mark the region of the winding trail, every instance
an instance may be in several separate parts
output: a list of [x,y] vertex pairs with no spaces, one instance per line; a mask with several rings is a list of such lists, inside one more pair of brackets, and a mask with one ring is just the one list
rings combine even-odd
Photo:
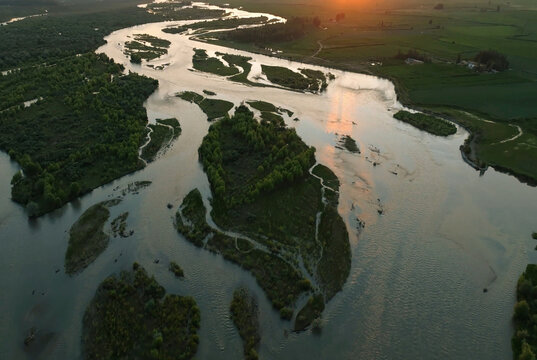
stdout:
[[511,124],[509,124],[509,126],[514,127],[518,129],[518,134],[510,138],[503,140],[495,144],[501,144],[516,140],[518,138],[522,136],[523,135],[523,131],[520,126]]

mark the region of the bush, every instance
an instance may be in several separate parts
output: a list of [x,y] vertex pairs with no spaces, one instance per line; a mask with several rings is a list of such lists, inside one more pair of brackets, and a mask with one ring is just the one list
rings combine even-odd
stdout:
[[477,62],[486,66],[487,70],[506,71],[509,67],[509,62],[506,57],[506,56],[494,50],[484,50],[486,51],[481,51],[475,56],[474,60]]

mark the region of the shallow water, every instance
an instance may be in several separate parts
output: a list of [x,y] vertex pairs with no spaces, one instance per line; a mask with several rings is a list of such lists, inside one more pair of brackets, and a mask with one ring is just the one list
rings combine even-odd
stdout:
[[[337,78],[322,95],[298,93],[275,88],[248,87],[213,75],[190,71],[193,47],[238,54],[246,53],[192,41],[185,36],[162,33],[162,27],[185,22],[146,24],[120,30],[107,37],[108,44],[99,49],[131,71],[159,79],[159,89],[145,102],[149,119],[178,117],[183,133],[165,154],[141,171],[94,190],[91,194],[35,221],[28,221],[21,207],[10,201],[10,180],[18,167],[2,152],[0,158],[0,359],[80,359],[80,335],[83,312],[99,283],[108,275],[130,267],[134,260],[142,264],[169,292],[194,296],[201,309],[200,345],[197,359],[236,359],[242,357],[242,343],[227,313],[233,290],[240,284],[250,287],[259,301],[262,336],[260,355],[261,359],[510,359],[511,316],[516,280],[527,263],[537,261],[530,236],[536,225],[537,191],[504,174],[489,170],[483,177],[463,162],[458,149],[468,134],[462,129],[448,138],[434,137],[392,118],[393,112],[400,108],[391,82],[370,76],[331,70]],[[291,323],[281,321],[250,274],[216,256],[192,246],[173,229],[174,210],[189,191],[197,186],[207,198],[210,187],[197,159],[197,150],[210,124],[198,107],[173,96],[178,91],[191,90],[200,93],[205,89],[216,92],[218,97],[239,104],[245,100],[264,100],[294,111],[300,122],[285,119],[308,144],[317,147],[317,160],[333,169],[341,181],[339,211],[348,226],[352,251],[352,270],[343,290],[331,300],[323,314],[324,326],[321,335],[288,333]],[[112,217],[129,210],[128,229],[134,229],[133,237],[112,239],[109,248],[81,274],[70,278],[62,272],[69,228],[87,207],[119,193],[119,189],[136,180],[152,180],[152,185],[136,194],[127,195],[121,204],[111,209]],[[147,33],[172,41],[169,54],[149,64],[171,64],[161,71],[129,63],[121,47],[134,33]],[[34,325],[44,334],[53,333],[36,352],[26,352],[23,344],[25,333]],[[307,65],[248,53],[254,62],[297,69]],[[353,154],[336,148],[338,135],[352,135],[363,153]],[[185,270],[185,280],[177,280],[167,269],[169,259],[178,262]],[[366,223],[358,237],[357,216]]]

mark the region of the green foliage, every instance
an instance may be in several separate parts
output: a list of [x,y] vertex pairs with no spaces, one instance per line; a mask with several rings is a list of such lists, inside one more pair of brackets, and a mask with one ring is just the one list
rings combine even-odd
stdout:
[[401,110],[394,115],[397,120],[403,121],[412,125],[419,129],[426,131],[434,135],[441,136],[448,136],[456,133],[456,129],[455,125],[434,116],[428,115],[421,113],[411,113],[407,111]]
[[240,288],[234,291],[233,299],[230,306],[231,317],[243,341],[244,355],[245,359],[250,360],[257,360],[258,358],[256,349],[258,348],[260,340],[258,314],[258,307],[254,298],[244,288]]
[[109,240],[109,236],[103,232],[103,228],[110,215],[108,208],[112,203],[106,201],[94,205],[87,209],[72,226],[69,233],[69,242],[65,257],[65,265],[66,273],[73,274],[81,271],[95,260],[107,247]]
[[486,66],[487,70],[506,71],[509,67],[509,62],[506,57],[506,56],[494,50],[484,50],[486,51],[481,51],[475,56],[474,60],[477,62]]
[[285,320],[291,320],[293,315],[293,310],[287,307],[284,307],[280,309],[280,317]]
[[512,339],[512,348],[515,360],[528,359],[535,359],[535,354],[537,350],[537,265],[533,264],[528,264],[524,273],[520,277],[517,284],[517,302],[514,307],[514,313],[513,317],[515,325],[515,333]]
[[189,91],[185,91],[175,95],[187,101],[197,104],[200,108],[207,116],[209,121],[221,118],[222,117],[227,116],[229,111],[233,108],[233,103],[224,100],[216,99],[206,98],[201,95],[194,92]]
[[184,277],[184,273],[183,270],[176,262],[172,261],[169,265],[169,270],[177,277]]
[[203,241],[209,234],[211,230],[206,221],[206,210],[202,200],[201,194],[198,189],[194,189],[184,198],[181,206],[176,215],[176,226],[179,232],[183,234],[186,238],[199,247],[203,246]]
[[156,123],[171,126],[173,129],[173,138],[176,139],[181,133],[181,127],[179,121],[175,118],[171,118],[167,119],[156,119]]
[[270,112],[277,113],[278,111],[277,107],[274,105],[270,103],[263,101],[258,101],[247,101],[247,104],[251,106],[253,108],[262,112]]
[[174,130],[166,126],[162,125],[158,123],[154,125],[152,124],[147,126],[153,131],[147,136],[150,136],[150,142],[142,149],[141,156],[143,159],[149,162],[153,161],[156,157],[161,149],[163,149],[174,137]]
[[[283,306],[293,304],[304,288],[301,276],[295,269],[277,256],[254,248],[249,241],[241,239],[239,247],[239,239],[234,239],[210,228],[205,219],[206,211],[199,190],[194,188],[185,198],[176,215],[176,224],[178,231],[196,246],[205,248],[210,251],[221,255],[228,260],[251,272],[274,306],[279,309]],[[208,239],[207,244],[203,244],[205,239]]]
[[312,173],[317,176],[323,179],[323,184],[328,187],[334,190],[335,191],[339,191],[340,182],[336,175],[327,167],[321,164],[317,164],[312,170]]
[[204,49],[194,49],[195,53],[193,57],[193,65],[194,69],[205,72],[216,74],[222,76],[229,76],[237,74],[240,71],[235,67],[231,67],[224,65],[224,63],[217,58],[213,57],[209,57]]
[[132,53],[130,56],[130,61],[135,64],[141,64],[142,60],[142,56],[140,54],[136,53]]
[[[114,63],[104,55],[89,54],[69,57],[53,66],[28,68],[5,75],[0,85],[0,108],[7,110],[0,112],[0,149],[14,153],[23,170],[24,178],[12,186],[12,199],[24,205],[31,201],[37,204],[39,209],[34,215],[40,215],[59,207],[81,194],[142,167],[138,157],[138,148],[142,141],[147,120],[143,102],[158,87],[158,82],[135,74],[122,76],[122,66]],[[24,100],[40,97],[44,98],[30,107],[19,106]]]
[[[326,79],[323,73],[312,70],[308,70],[304,69],[301,71],[303,75],[302,75],[287,68],[276,66],[261,65],[263,73],[267,76],[268,80],[273,83],[288,88],[299,90],[316,92],[326,87]],[[320,80],[321,78],[325,79],[323,85],[319,85]]]
[[266,22],[268,18],[264,16],[259,17],[243,18],[228,18],[206,21],[197,22],[192,24],[174,27],[170,27],[163,29],[164,32],[174,34],[181,33],[185,32],[189,30],[197,30],[201,29],[205,30],[226,29],[230,29],[235,28],[239,26],[261,24]]
[[307,32],[315,27],[311,20],[304,18],[300,18],[296,17],[288,20],[286,23],[270,24],[265,26],[246,29],[240,29],[228,32],[222,33],[221,36],[223,39],[246,43],[254,43],[260,46],[275,42],[282,42],[296,40],[305,36]]
[[4,70],[44,63],[52,63],[77,54],[92,52],[99,46],[105,44],[104,37],[116,30],[142,23],[160,21],[162,17],[148,13],[143,9],[137,8],[131,3],[118,4],[115,8],[109,9],[105,3],[95,3],[91,9],[76,9],[67,7],[52,9],[47,16],[31,18],[5,26],[0,26],[0,66],[0,70]]
[[[253,267],[254,274],[277,308],[289,305],[293,301],[281,302],[284,284],[281,279],[290,279],[293,272],[279,270],[278,263],[288,264],[290,269],[300,255],[307,270],[318,279],[319,284],[328,299],[340,290],[350,270],[350,248],[345,224],[337,212],[337,193],[333,193],[325,206],[322,201],[322,191],[320,181],[307,172],[315,164],[314,149],[304,144],[294,129],[290,129],[281,124],[264,120],[258,122],[248,108],[242,106],[237,108],[232,118],[225,118],[211,126],[199,150],[200,159],[208,176],[212,191],[213,219],[220,227],[245,234],[264,244],[275,254],[288,252],[287,258],[266,258],[259,263],[266,269],[272,268],[258,275],[254,255],[263,253],[257,249],[242,257],[227,255],[231,261],[241,261],[244,267]],[[218,251],[234,248],[233,240],[220,236],[214,236],[208,240],[207,247],[218,247]],[[309,291],[308,283],[296,278],[287,293]],[[316,215],[322,211],[318,242],[316,238]],[[323,172],[332,182],[332,186],[336,186],[335,175],[326,168]],[[273,290],[264,284],[275,285]],[[270,295],[270,291],[276,292],[277,296]]]
[[142,359],[153,358],[165,360],[193,358],[197,350],[199,339],[197,333],[200,322],[200,312],[193,298],[174,295],[165,295],[165,290],[153,277],[149,277],[144,269],[135,263],[132,272],[122,272],[119,277],[110,277],[103,281],[97,290],[94,298],[86,310],[83,321],[83,358],[88,360],[93,359]]
[[303,331],[312,324],[313,320],[320,317],[324,309],[325,305],[323,296],[321,294],[317,294],[310,297],[308,301],[304,307],[300,310],[296,317],[294,327],[294,331]]
[[318,232],[318,237],[323,247],[323,251],[322,256],[317,266],[317,280],[321,289],[325,295],[327,301],[331,299],[337,292],[341,290],[350,272],[351,260],[351,253],[347,230],[345,224],[337,211],[337,207],[332,205],[326,207],[322,214]]
[[347,150],[350,152],[355,153],[360,153],[360,151],[355,140],[349,135],[344,135],[340,140],[340,144]]

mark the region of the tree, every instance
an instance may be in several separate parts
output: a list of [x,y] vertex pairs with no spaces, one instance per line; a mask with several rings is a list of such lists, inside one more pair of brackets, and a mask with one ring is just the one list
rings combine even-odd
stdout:
[[518,358],[518,360],[536,360],[536,358],[534,353],[532,350],[530,345],[525,341],[522,344],[522,350],[520,355]]
[[525,300],[521,300],[515,304],[514,311],[514,316],[517,321],[526,321],[529,317],[530,309],[528,304]]

